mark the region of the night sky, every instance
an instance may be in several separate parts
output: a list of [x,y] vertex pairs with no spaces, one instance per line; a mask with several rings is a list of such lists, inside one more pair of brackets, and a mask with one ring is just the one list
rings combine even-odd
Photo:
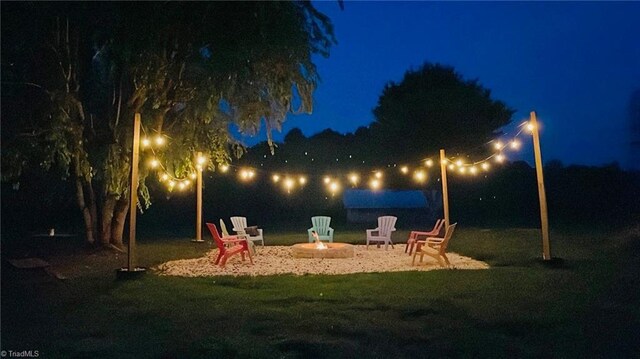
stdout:
[[[640,2],[615,3],[601,2],[580,3],[574,2],[552,3],[524,2],[477,3],[403,2],[344,2],[344,11],[340,9],[337,1],[315,2],[316,7],[329,16],[334,24],[338,45],[332,48],[330,59],[315,58],[322,80],[315,94],[315,106],[313,115],[290,115],[281,133],[273,133],[278,142],[291,128],[299,127],[308,137],[328,127],[345,134],[373,122],[372,111],[385,84],[390,81],[400,81],[406,70],[417,67],[426,61],[451,65],[467,79],[478,79],[483,86],[491,90],[493,98],[501,100],[517,111],[513,118],[513,124],[519,124],[528,117],[529,111],[536,110],[542,123],[541,136],[544,161],[559,159],[565,164],[599,165],[616,161],[626,166],[629,149],[629,102],[633,90],[640,88]],[[527,144],[517,158],[532,162],[532,148]],[[245,144],[252,145],[265,139],[264,133],[254,138],[243,137]],[[513,125],[503,131],[512,133]]]

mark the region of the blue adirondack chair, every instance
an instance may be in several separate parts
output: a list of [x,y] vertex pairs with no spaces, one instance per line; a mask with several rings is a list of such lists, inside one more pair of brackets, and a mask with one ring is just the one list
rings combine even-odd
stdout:
[[315,240],[313,234],[314,230],[318,235],[320,240],[323,241],[333,242],[333,237],[334,229],[330,227],[331,217],[325,216],[315,216],[311,219],[313,227],[308,230],[309,242],[314,242]]

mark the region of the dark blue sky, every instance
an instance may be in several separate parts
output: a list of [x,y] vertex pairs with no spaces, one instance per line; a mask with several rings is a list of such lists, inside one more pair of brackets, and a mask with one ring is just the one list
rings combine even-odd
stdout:
[[[291,128],[298,127],[308,136],[327,128],[342,132],[350,132],[373,121],[372,111],[385,84],[389,81],[400,81],[406,70],[417,67],[426,61],[451,65],[467,79],[478,79],[483,86],[491,90],[494,98],[502,100],[517,111],[513,119],[515,125],[527,118],[529,111],[536,110],[543,125],[541,133],[544,160],[559,159],[564,163],[596,165],[618,161],[625,166],[629,148],[629,126],[628,105],[632,91],[640,86],[640,3],[578,2],[547,3],[531,2],[468,3],[454,2],[345,2],[343,12],[336,1],[315,2],[316,7],[332,19],[339,44],[332,49],[329,59],[317,57],[316,61],[322,80],[314,96],[315,106],[313,114],[289,116],[281,133],[274,133],[274,138],[279,141]],[[532,155],[526,145],[519,158],[532,162]],[[266,138],[262,134],[257,138],[243,138],[244,142],[250,145]]]

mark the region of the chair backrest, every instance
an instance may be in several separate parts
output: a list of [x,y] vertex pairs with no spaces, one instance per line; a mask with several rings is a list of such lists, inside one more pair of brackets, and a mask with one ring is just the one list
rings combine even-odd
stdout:
[[384,237],[388,237],[390,236],[392,231],[395,230],[395,224],[397,220],[397,217],[393,216],[381,216],[383,217],[378,217],[378,228],[380,236]]
[[242,217],[236,216],[230,218],[232,222],[234,231],[243,231],[248,227],[246,217]]
[[222,231],[222,236],[225,237],[229,236],[229,234],[227,230],[226,226],[223,220],[224,219],[220,219],[219,221],[220,225],[221,233]]
[[224,246],[223,242],[215,225],[215,224],[210,223],[206,223],[207,226],[216,244],[217,248],[221,250],[222,251],[224,251]]
[[331,219],[331,217],[325,216],[315,216],[313,217],[312,218],[312,224],[318,235],[327,235],[329,230]]
[[445,234],[444,239],[440,245],[439,251],[441,254],[446,252],[446,250],[451,239],[457,223],[455,223],[449,226],[448,226],[445,232]]
[[445,223],[444,219],[438,219],[435,224],[433,230],[432,228],[432,232],[440,233],[440,232],[442,228]]

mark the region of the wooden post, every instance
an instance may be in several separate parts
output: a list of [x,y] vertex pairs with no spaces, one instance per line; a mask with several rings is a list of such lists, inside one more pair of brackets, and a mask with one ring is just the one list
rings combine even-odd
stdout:
[[196,162],[196,170],[197,178],[196,182],[197,190],[197,200],[196,237],[195,242],[203,242],[202,237],[202,168],[199,160],[202,156],[202,152],[198,152],[195,160]]
[[441,177],[442,187],[443,205],[444,217],[446,228],[450,225],[449,210],[448,194],[447,179],[447,167],[445,151],[444,149],[440,149],[440,155]]
[[128,271],[131,272],[135,270],[136,255],[135,250],[136,221],[137,207],[138,170],[139,156],[140,118],[140,113],[135,113],[134,118],[133,146],[132,151],[131,172],[130,195],[130,212],[129,229],[128,252]]
[[540,144],[538,127],[535,110],[530,113],[530,122],[533,138],[535,161],[540,207],[541,224],[543,244],[543,260],[551,260],[550,246],[549,229],[547,207],[546,194],[544,184],[544,179]]

